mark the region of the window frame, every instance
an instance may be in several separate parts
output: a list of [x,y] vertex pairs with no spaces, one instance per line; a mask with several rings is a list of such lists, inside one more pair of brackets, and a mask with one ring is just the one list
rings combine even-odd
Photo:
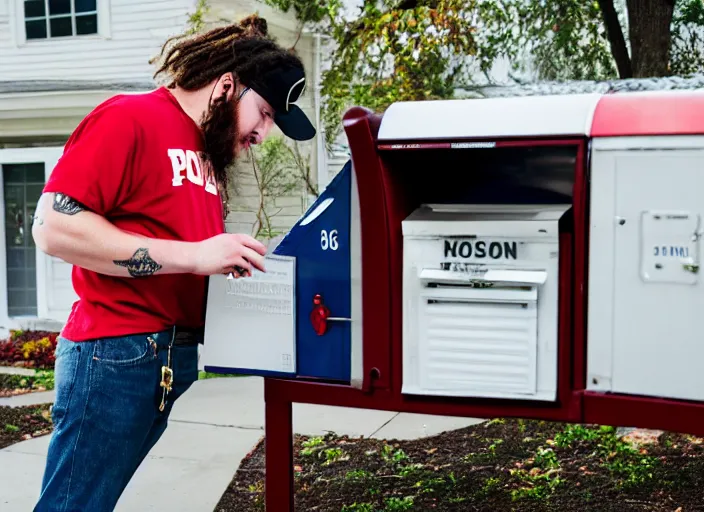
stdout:
[[[24,8],[25,0],[15,0],[10,3],[12,11],[11,16],[14,21],[15,40],[18,47],[30,45],[50,45],[59,42],[68,41],[91,40],[99,40],[111,38],[110,23],[110,0],[96,0],[97,29],[97,33],[90,34],[40,38],[41,39],[27,39],[25,23]],[[76,13],[71,13],[72,29],[75,30],[75,23]],[[48,18],[49,15],[47,10],[45,18]],[[46,0],[46,4],[48,9],[48,0]],[[75,0],[71,0],[73,6]]]

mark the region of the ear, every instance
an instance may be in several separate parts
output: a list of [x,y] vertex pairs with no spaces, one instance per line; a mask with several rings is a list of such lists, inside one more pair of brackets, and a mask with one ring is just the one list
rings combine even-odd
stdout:
[[213,98],[218,98],[225,94],[228,101],[231,100],[236,91],[236,87],[237,83],[232,73],[229,72],[222,75],[217,81],[215,88],[213,92]]

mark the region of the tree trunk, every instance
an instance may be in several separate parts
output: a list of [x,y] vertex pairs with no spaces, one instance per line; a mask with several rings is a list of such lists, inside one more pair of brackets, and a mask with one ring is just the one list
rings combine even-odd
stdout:
[[615,60],[620,78],[631,78],[633,75],[631,63],[631,59],[629,55],[622,28],[615,9],[613,0],[599,0],[599,4],[606,29],[611,48],[611,52]]
[[634,77],[659,77],[669,75],[669,65],[671,38],[671,25],[674,8],[674,0],[627,0],[631,49],[631,64]]

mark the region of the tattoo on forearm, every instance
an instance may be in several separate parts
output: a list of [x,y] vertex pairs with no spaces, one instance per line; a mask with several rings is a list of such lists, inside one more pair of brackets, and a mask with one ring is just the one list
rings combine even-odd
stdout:
[[163,267],[150,257],[146,248],[139,248],[129,260],[114,260],[115,264],[126,268],[132,277],[142,277],[152,275]]
[[69,196],[61,193],[56,193],[54,197],[53,208],[57,212],[69,215],[74,215],[82,211],[86,210],[85,206],[84,206]]

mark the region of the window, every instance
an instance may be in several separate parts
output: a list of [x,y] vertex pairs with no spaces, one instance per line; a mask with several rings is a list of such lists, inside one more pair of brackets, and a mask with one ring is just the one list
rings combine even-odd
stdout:
[[24,0],[24,21],[27,40],[77,36],[94,34],[98,34],[98,21],[96,0]]

